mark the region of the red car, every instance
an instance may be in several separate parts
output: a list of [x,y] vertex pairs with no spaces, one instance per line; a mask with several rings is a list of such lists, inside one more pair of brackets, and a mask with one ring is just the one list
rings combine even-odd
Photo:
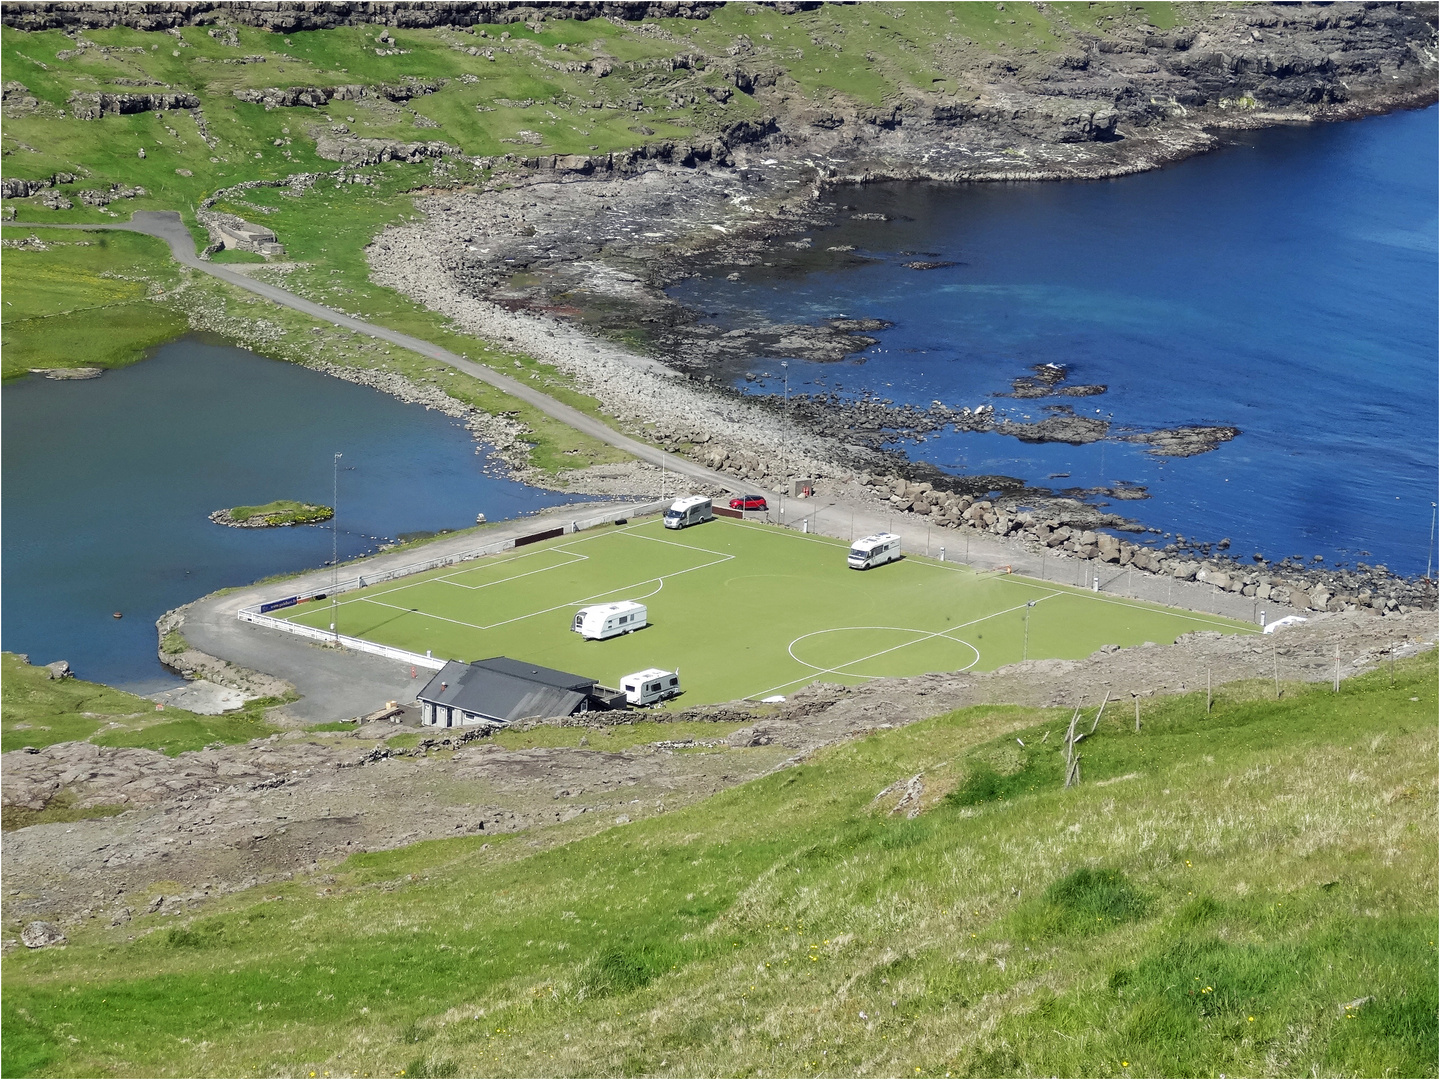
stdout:
[[747,495],[731,499],[729,505],[731,510],[750,511],[768,511],[768,505],[765,499],[758,495]]

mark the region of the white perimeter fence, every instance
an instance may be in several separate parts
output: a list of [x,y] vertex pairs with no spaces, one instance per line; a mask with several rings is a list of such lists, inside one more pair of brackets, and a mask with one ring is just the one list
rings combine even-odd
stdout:
[[527,544],[571,534],[618,521],[621,516],[641,517],[661,512],[672,500],[663,500],[574,519],[534,533],[498,541],[476,548],[338,581],[326,591],[302,592],[242,609],[236,615],[241,621],[379,656],[431,670],[440,670],[446,660],[295,623],[271,616],[267,612],[287,608],[436,569],[502,553]]

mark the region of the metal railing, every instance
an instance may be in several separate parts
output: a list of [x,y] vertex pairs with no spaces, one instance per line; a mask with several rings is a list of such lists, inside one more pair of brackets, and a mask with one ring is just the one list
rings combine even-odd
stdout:
[[446,660],[319,629],[285,621],[247,609],[243,609],[237,614],[240,620],[297,635],[301,637],[337,645],[360,652],[376,655],[432,670],[438,670],[444,666]]

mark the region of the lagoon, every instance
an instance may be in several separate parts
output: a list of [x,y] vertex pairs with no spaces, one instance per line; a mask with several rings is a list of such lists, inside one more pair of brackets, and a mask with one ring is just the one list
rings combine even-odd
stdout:
[[264,576],[326,565],[331,555],[331,525],[235,530],[208,521],[212,510],[287,498],[332,505],[332,454],[341,453],[335,533],[342,561],[405,534],[459,529],[473,525],[478,512],[495,522],[566,501],[566,497],[511,480],[459,421],[363,387],[212,340],[187,337],[161,347],[147,360],[89,381],[52,381],[31,377],[5,385],[0,401],[3,424],[3,630],[3,647],[40,663],[66,658],[81,677],[147,693],[180,683],[157,662],[155,621],[163,612],[219,588],[247,584]]

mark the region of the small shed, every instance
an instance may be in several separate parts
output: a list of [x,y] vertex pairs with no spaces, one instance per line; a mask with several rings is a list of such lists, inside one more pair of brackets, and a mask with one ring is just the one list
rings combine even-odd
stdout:
[[450,660],[417,695],[421,706],[423,726],[452,727],[480,725],[503,726],[522,718],[568,716],[614,706],[613,693],[598,687],[595,679],[504,657],[495,657],[467,664]]

